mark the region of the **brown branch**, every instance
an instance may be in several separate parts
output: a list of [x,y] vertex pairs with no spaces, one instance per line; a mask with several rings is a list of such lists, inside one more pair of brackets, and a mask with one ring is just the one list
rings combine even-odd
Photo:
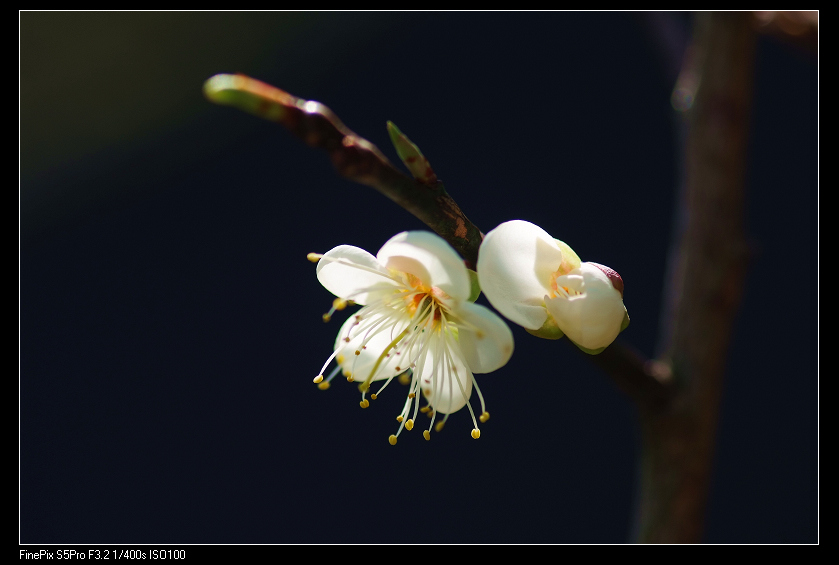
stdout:
[[733,320],[739,304],[746,269],[747,249],[743,229],[743,199],[748,120],[751,97],[755,32],[748,12],[696,13],[691,56],[682,76],[692,76],[696,91],[692,108],[688,112],[686,187],[682,216],[687,218],[671,268],[669,318],[662,329],[665,343],[662,364],[671,368],[675,392],[665,404],[643,406],[640,412],[642,431],[641,494],[637,540],[644,542],[691,543],[701,542],[722,381]]
[[469,220],[435,177],[424,183],[410,178],[394,167],[375,145],[348,129],[330,109],[317,102],[299,99],[284,91],[243,75],[217,75],[206,82],[204,90],[207,97],[213,102],[232,105],[266,119],[282,124],[294,135],[311,147],[326,150],[339,174],[351,180],[374,188],[422,221],[452,245],[465,260],[468,267],[474,270],[482,237],[480,230]]
[[783,42],[794,46],[813,56],[818,56],[818,11],[758,11],[753,13],[758,31],[772,36]]
[[648,360],[639,352],[629,345],[618,339],[597,355],[588,355],[569,342],[572,348],[588,358],[611,378],[619,388],[640,406],[653,408],[660,407],[672,397],[673,390],[669,366],[660,362]]

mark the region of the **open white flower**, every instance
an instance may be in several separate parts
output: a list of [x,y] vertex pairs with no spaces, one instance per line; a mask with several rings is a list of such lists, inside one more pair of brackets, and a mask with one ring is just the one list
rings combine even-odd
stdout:
[[[448,415],[466,406],[473,418],[472,436],[477,439],[481,435],[469,400],[473,388],[477,391],[481,404],[480,420],[484,423],[489,416],[473,374],[491,372],[505,365],[514,351],[512,333],[503,320],[486,308],[469,302],[471,283],[466,267],[454,249],[435,233],[402,232],[388,241],[375,256],[357,247],[341,245],[322,255],[310,255],[310,260],[318,260],[317,277],[323,286],[338,297],[334,305],[340,310],[348,300],[364,306],[344,323],[336,340],[334,351],[314,380],[323,388],[341,370],[349,380],[359,381],[362,408],[369,406],[367,396],[372,382],[386,380],[377,392],[369,395],[373,401],[396,376],[409,383],[408,397],[397,419],[400,423],[397,433],[388,439],[394,445],[402,429],[412,429],[419,410],[419,392],[429,404],[421,409],[431,416],[431,424],[422,434],[429,440],[437,413]],[[324,380],[324,372],[334,358],[339,366]]]
[[617,335],[628,325],[629,319],[623,301],[623,282],[617,272],[605,266],[590,262],[582,263],[572,249],[563,242],[555,239],[537,225],[521,220],[513,220],[500,225],[486,235],[480,249],[477,267],[481,287],[491,304],[508,319],[522,326],[535,335],[556,339],[566,335],[579,347],[589,353],[598,353],[613,342]]

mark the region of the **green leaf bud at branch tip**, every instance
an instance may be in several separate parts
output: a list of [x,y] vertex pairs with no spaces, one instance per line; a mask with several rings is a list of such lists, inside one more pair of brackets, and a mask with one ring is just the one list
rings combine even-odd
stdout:
[[387,128],[392,142],[400,158],[416,180],[424,184],[432,184],[438,181],[436,174],[431,167],[429,162],[424,156],[416,145],[406,136],[401,132],[393,122],[387,121]]
[[242,75],[218,74],[207,80],[204,84],[204,93],[208,100],[221,105],[229,105],[271,121],[283,121],[287,116],[286,105],[293,104],[298,100],[286,92],[271,87]]
[[418,218],[452,245],[463,258],[470,269],[475,267],[482,236],[481,232],[464,214],[436,177],[419,150],[405,138],[398,145],[408,158],[415,156],[414,162],[426,164],[423,169],[410,168],[416,178],[411,178],[391,163],[375,145],[348,129],[329,108],[318,102],[298,98],[280,89],[244,75],[219,74],[208,79],[204,85],[204,94],[210,102],[234,107],[283,126],[308,146],[326,151],[333,165],[340,175],[350,180],[372,187]]

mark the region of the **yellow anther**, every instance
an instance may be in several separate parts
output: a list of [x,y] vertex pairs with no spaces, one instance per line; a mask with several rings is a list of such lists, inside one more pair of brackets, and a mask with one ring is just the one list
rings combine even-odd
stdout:
[[480,436],[480,430],[476,428],[472,430],[471,435],[473,439],[478,439]]
[[312,253],[307,253],[307,258],[310,262],[317,263],[323,256],[322,254]]
[[321,390],[325,390],[329,388],[330,388],[330,382],[326,381],[325,381],[318,383],[318,388]]
[[400,384],[408,386],[407,385],[411,383],[411,378],[405,373],[403,373],[399,375],[398,379],[400,383]]
[[429,406],[424,406],[418,410],[421,411],[419,412],[426,413],[430,410]]
[[354,352],[356,356],[359,356],[361,352],[360,350],[355,350],[355,352]]
[[490,415],[489,413],[485,411],[480,415],[479,420],[483,423],[487,422],[490,417]]
[[339,311],[345,309],[348,304],[349,303],[345,300],[340,298],[337,298],[333,300],[333,307],[334,309]]
[[403,417],[404,416],[400,415],[398,416],[397,416],[396,420],[401,423],[403,421]]
[[348,382],[353,382],[354,380],[352,374],[346,376],[347,383]]
[[371,393],[370,397],[372,401],[377,399],[377,395],[375,393]]
[[343,365],[345,359],[343,355],[339,355],[336,357],[336,361],[339,365]]
[[367,408],[369,405],[369,401],[366,399],[365,399],[360,402],[361,409],[362,408]]
[[323,314],[322,318],[325,323],[328,323],[331,319],[331,315],[328,313],[324,313],[326,314]]
[[430,440],[430,433],[428,430],[424,430],[423,432],[423,436],[426,441]]
[[408,398],[412,399],[415,398],[415,394],[413,392],[408,394]]
[[314,383],[319,383],[323,381],[323,375],[321,374],[322,375],[317,375],[313,380]]
[[351,375],[351,371],[350,370],[345,368],[342,371],[343,376],[348,377],[352,376]]
[[395,371],[399,372],[400,370],[401,372],[401,369],[398,365],[396,368],[395,366]]
[[414,422],[413,419],[408,419],[405,423],[405,428],[410,431],[413,427],[414,426]]
[[438,422],[435,426],[435,431],[439,433],[443,428],[445,422],[441,421],[442,422]]
[[391,445],[396,445],[397,441],[397,436],[395,435],[391,435],[390,437],[389,435],[389,440],[388,440]]

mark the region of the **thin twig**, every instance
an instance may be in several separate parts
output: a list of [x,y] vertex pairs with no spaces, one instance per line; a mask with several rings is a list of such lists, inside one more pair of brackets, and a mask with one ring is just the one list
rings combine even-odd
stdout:
[[243,75],[220,74],[209,79],[204,86],[205,95],[213,102],[231,105],[268,120],[278,122],[309,146],[327,151],[334,166],[341,175],[353,181],[373,187],[422,221],[452,245],[464,259],[468,267],[474,270],[482,237],[480,230],[467,218],[436,177],[425,183],[410,178],[394,167],[376,146],[348,129],[332,111],[322,104],[297,98],[282,90]]
[[668,364],[646,359],[640,352],[624,342],[619,338],[598,355],[589,355],[582,352],[575,346],[570,347],[584,355],[608,375],[622,391],[630,397],[640,406],[659,407],[671,399],[673,392],[671,371]]

